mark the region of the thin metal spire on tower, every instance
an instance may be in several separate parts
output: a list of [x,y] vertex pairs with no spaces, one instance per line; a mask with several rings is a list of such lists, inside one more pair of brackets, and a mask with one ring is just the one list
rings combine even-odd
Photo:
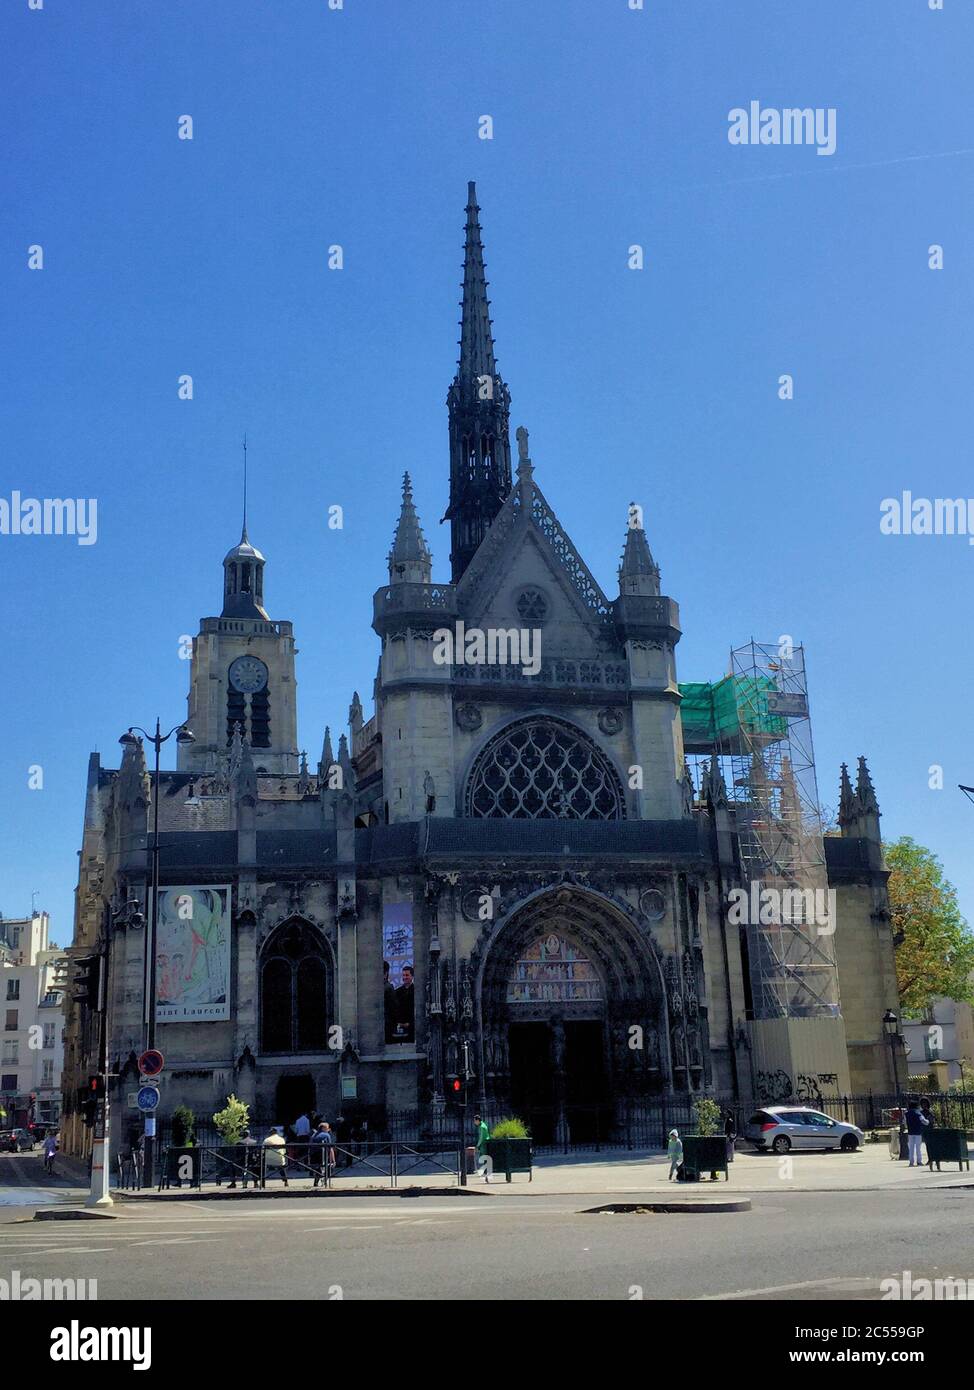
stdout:
[[247,456],[247,437],[246,432],[243,438],[243,523],[241,539],[242,543],[248,541],[247,530],[247,487],[248,483],[247,470],[248,461]]

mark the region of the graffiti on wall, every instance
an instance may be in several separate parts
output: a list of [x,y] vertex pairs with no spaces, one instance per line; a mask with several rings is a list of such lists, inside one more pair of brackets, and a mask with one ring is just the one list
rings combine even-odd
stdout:
[[758,1071],[755,1079],[757,1099],[764,1104],[782,1104],[794,1099],[801,1103],[822,1106],[826,1103],[823,1088],[834,1095],[838,1088],[838,1077],[837,1073],[798,1074],[794,1079],[782,1069],[774,1071]]

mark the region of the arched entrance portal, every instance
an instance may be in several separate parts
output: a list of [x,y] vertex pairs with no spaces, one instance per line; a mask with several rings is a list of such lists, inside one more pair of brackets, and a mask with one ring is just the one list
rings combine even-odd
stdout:
[[669,1071],[664,1000],[659,968],[651,943],[626,916],[598,895],[583,889],[565,887],[539,893],[501,925],[488,945],[480,974],[483,1092],[492,1112],[508,1109],[527,1121],[537,1144],[608,1139],[624,1102],[666,1090]]

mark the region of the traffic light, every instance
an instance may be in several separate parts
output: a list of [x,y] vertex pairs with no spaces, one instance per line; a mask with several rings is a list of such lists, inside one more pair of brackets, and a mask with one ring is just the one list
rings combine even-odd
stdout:
[[101,967],[102,961],[100,955],[91,955],[86,957],[79,958],[75,961],[76,971],[73,981],[73,998],[76,1003],[83,1004],[93,1011],[98,1011],[102,1008],[101,993]]
[[95,1125],[98,1113],[99,1102],[103,1100],[105,1095],[105,1075],[90,1074],[88,1078],[88,1085],[79,1088],[79,1107],[83,1122],[87,1126],[91,1127]]
[[446,1078],[446,1097],[448,1101],[452,1101],[458,1104],[464,1104],[466,1101],[466,1087],[464,1078],[456,1074],[452,1074]]

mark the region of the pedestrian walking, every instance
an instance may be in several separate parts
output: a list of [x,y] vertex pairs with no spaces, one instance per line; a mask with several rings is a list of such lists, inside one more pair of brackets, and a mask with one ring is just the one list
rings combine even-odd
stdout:
[[493,1172],[493,1161],[488,1152],[489,1128],[478,1112],[474,1117],[474,1122],[476,1129],[476,1153],[477,1171],[479,1176],[482,1168],[485,1183],[488,1183]]
[[334,1169],[335,1157],[335,1137],[330,1125],[326,1122],[321,1122],[311,1139],[309,1151],[314,1157],[312,1164],[315,1170],[314,1187],[318,1186],[322,1176],[330,1177]]
[[279,1173],[286,1187],[288,1184],[286,1169],[287,1158],[285,1141],[283,1133],[283,1126],[275,1126],[263,1142],[265,1177],[269,1177],[272,1173]]
[[909,1167],[923,1167],[922,1147],[923,1137],[929,1126],[930,1121],[921,1110],[917,1101],[913,1100],[909,1103],[906,1116],[906,1123],[908,1139],[908,1147]]
[[930,1154],[929,1138],[936,1125],[936,1119],[929,1098],[923,1097],[920,1102],[921,1112],[926,1118],[928,1122],[928,1126],[924,1133],[923,1137],[927,1158],[927,1165],[932,1167],[932,1160]]
[[678,1130],[674,1128],[669,1131],[667,1150],[670,1161],[670,1167],[668,1175],[668,1181],[673,1180],[683,1162],[683,1146]]

